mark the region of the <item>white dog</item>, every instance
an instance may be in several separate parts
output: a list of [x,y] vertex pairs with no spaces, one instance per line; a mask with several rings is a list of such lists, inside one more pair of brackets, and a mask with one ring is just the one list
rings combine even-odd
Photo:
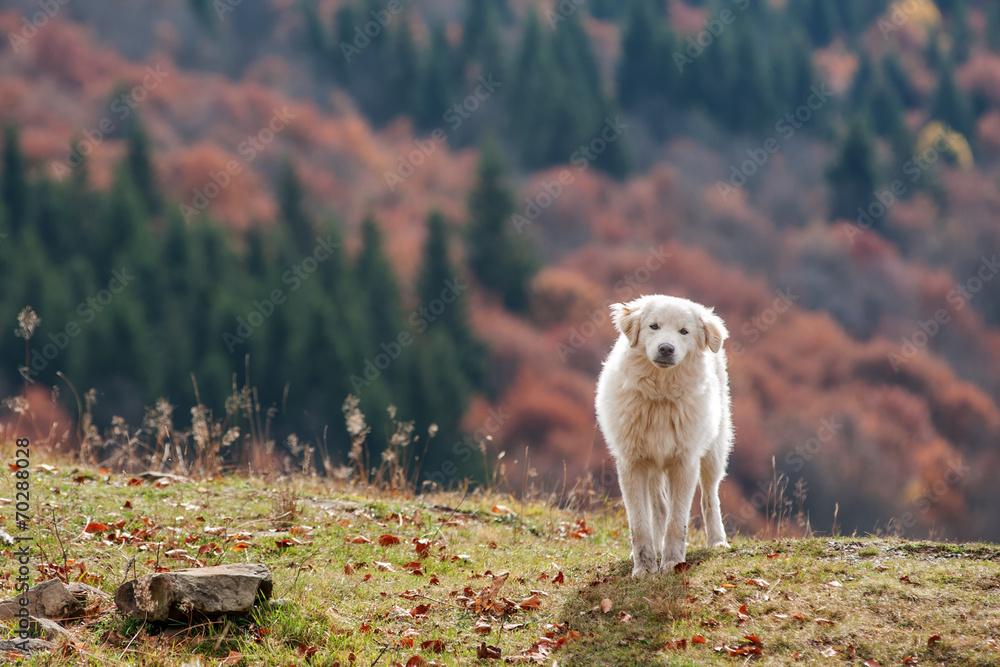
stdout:
[[625,304],[610,306],[615,327],[621,334],[605,362],[598,383],[596,397],[597,418],[609,448],[616,461],[632,539],[633,577],[657,571],[669,572],[686,559],[686,535],[696,485],[700,480],[702,512],[709,546],[728,546],[717,493],[732,447],[733,433],[726,356],[721,346],[728,333],[722,320],[707,307],[686,299],[661,295],[647,295]]

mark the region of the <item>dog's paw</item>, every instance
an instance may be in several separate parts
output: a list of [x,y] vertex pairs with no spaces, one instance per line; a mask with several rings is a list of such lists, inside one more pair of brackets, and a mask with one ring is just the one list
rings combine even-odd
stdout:
[[650,547],[640,547],[638,550],[633,552],[633,566],[632,577],[642,577],[648,574],[656,571],[656,566],[655,553]]
[[681,561],[666,560],[662,563],[659,570],[662,573],[674,573],[676,567]]
[[712,548],[719,548],[728,549],[730,544],[724,539],[714,542],[709,545]]

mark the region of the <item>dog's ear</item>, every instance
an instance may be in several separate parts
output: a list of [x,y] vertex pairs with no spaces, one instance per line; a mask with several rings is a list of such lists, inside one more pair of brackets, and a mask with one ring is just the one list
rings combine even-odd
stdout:
[[721,349],[723,341],[729,336],[728,332],[721,318],[710,309],[706,309],[706,312],[702,315],[703,341],[703,345],[709,348],[713,353],[717,353]]
[[616,329],[628,338],[632,347],[634,347],[638,344],[640,328],[640,308],[634,301],[626,304],[618,303],[611,305],[612,320]]

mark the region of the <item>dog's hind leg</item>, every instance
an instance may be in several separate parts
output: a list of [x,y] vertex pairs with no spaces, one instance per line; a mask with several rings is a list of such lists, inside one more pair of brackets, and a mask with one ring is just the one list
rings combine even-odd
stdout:
[[653,509],[650,494],[650,482],[651,472],[649,467],[639,466],[619,467],[619,481],[626,509],[631,537],[633,564],[632,576],[641,577],[656,570],[656,548],[654,548],[652,519]]
[[717,452],[709,451],[701,460],[700,464],[701,508],[703,521],[705,526],[707,543],[708,547],[728,547],[722,516],[718,492],[720,484],[725,474],[725,462],[720,460]]

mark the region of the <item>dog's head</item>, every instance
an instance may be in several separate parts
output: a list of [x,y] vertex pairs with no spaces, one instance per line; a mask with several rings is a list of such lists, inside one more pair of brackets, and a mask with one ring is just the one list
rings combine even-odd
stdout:
[[660,295],[647,295],[627,303],[611,305],[612,319],[617,330],[628,339],[631,347],[642,350],[651,363],[663,369],[682,363],[689,355],[708,350],[716,354],[729,334],[723,322],[711,309],[684,298]]

